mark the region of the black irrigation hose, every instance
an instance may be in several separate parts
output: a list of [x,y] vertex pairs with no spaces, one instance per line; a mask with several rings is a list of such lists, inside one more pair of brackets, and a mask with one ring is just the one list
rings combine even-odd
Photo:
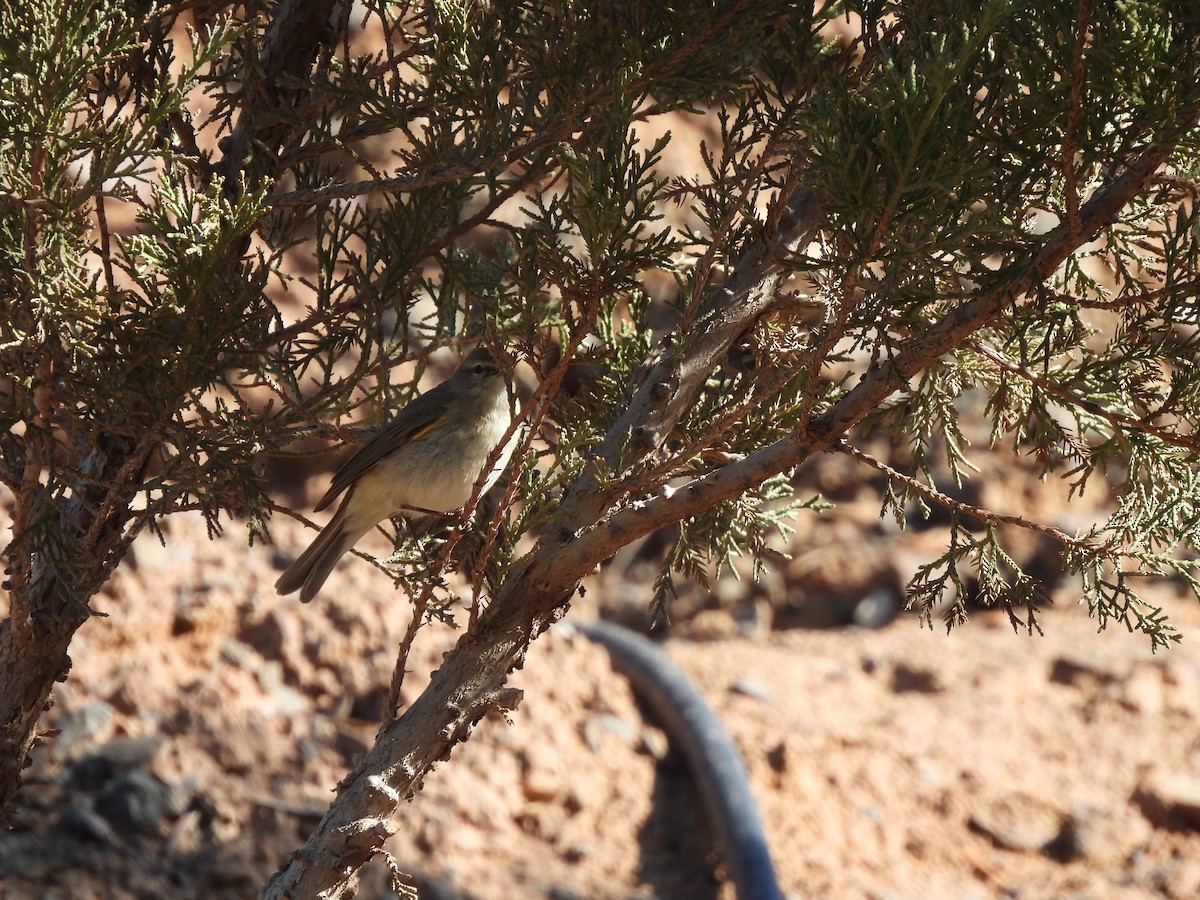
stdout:
[[739,900],[782,900],[764,831],[741,755],[719,718],[692,681],[650,640],[625,628],[604,621],[571,622],[573,626],[591,640],[607,648],[615,669],[629,680],[636,695],[646,703],[677,749],[682,752],[700,789],[709,818],[717,834]]

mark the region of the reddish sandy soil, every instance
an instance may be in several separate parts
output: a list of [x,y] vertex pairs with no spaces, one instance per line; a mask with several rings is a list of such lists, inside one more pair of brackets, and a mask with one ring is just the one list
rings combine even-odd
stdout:
[[[939,532],[889,532],[836,460],[822,469],[816,488],[845,495],[838,511],[808,518],[793,545],[793,560],[761,589],[724,580],[713,593],[687,592],[664,649],[697,681],[729,727],[746,758],[783,887],[792,898],[1190,898],[1200,895],[1200,611],[1170,584],[1156,593],[1186,635],[1181,646],[1152,656],[1147,639],[1114,626],[1102,635],[1064,582],[1043,618],[1044,637],[1014,634],[1003,614],[982,611],[952,634],[920,628],[911,614],[875,631],[851,625],[813,629],[853,614],[831,592],[887,600],[897,577],[937,552]],[[270,589],[283,561],[309,537],[289,521],[276,524],[276,547],[248,547],[239,526],[210,543],[199,520],[178,518],[168,523],[166,548],[147,537],[94,606],[109,616],[89,621],[72,648],[75,668],[44,725],[61,730],[38,750],[10,832],[0,835],[0,896],[7,898],[249,898],[300,842],[325,807],[336,783],[372,739],[408,607],[384,576],[359,559],[345,560],[323,595],[306,607]],[[731,896],[688,774],[599,648],[561,626],[539,641],[514,681],[526,694],[511,723],[488,718],[402,813],[400,833],[389,845],[397,867],[430,898],[698,898]],[[643,562],[631,551],[596,579],[571,615],[640,618],[645,601]],[[410,701],[455,633],[430,629],[418,648],[405,696]],[[360,897],[393,897],[381,862],[371,866]]]

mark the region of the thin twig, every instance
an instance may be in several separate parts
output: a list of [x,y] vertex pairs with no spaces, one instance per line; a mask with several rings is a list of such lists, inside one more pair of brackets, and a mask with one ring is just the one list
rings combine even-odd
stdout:
[[568,138],[577,128],[572,122],[538,132],[524,142],[488,160],[482,160],[474,164],[460,163],[432,165],[424,171],[384,178],[334,184],[327,187],[279,192],[267,198],[268,205],[276,207],[306,206],[381,193],[394,194],[409,193],[450,182],[474,177],[489,171],[501,171]]
[[[103,191],[97,191],[95,197],[96,218],[100,236],[100,253],[107,291],[109,309],[114,313],[119,311],[120,303],[116,290],[114,273],[112,261],[111,237],[106,214],[106,198]],[[100,162],[100,152],[98,148],[93,154],[94,160],[93,164],[98,170]]]
[[1061,147],[1061,164],[1065,182],[1066,222],[1070,233],[1077,234],[1080,227],[1079,216],[1080,198],[1075,158],[1078,127],[1083,118],[1083,88],[1086,75],[1084,60],[1084,51],[1088,41],[1090,6],[1089,0],[1078,0],[1078,21],[1073,52],[1071,74],[1071,107],[1068,114]]
[[1096,542],[1075,537],[1057,528],[1016,516],[1000,513],[960,501],[913,477],[899,471],[855,447],[843,439],[833,445],[832,450],[845,454],[883,473],[890,479],[898,481],[932,502],[958,513],[969,516],[983,523],[1012,525],[1045,535],[1066,546],[1095,553],[1103,548]]
[[[540,433],[544,420],[560,390],[564,378],[568,369],[589,333],[581,329],[573,335],[549,373],[539,383],[522,414],[515,418],[528,426],[511,465],[518,471],[531,450],[534,437]],[[520,479],[515,477],[510,480],[485,533],[485,537],[472,574],[472,600],[468,627],[470,631],[476,627],[479,613],[479,602],[486,562],[495,546],[504,512],[512,502]]]
[[[725,242],[739,215],[743,214],[751,190],[757,187],[765,169],[774,162],[776,149],[781,139],[780,129],[776,129],[769,137],[754,164],[742,180],[736,197],[729,207],[723,220],[712,229],[707,248],[693,268],[694,278],[693,293],[681,317],[679,330],[684,334],[690,329],[706,298],[716,260],[717,250]],[[783,189],[776,199],[775,209],[785,208],[789,192]]]
[[[412,269],[418,272],[421,264],[446,248],[454,241],[482,223],[486,222],[497,209],[523,189],[549,171],[548,162],[541,165],[531,164],[523,174],[514,178],[493,194],[485,205],[473,215],[438,235],[437,239],[419,250],[412,258]],[[323,324],[337,321],[347,313],[363,307],[363,296],[375,288],[370,285],[350,296],[314,311],[307,317],[266,335],[261,344],[263,349],[278,345],[283,342],[309,333]]]
[[1076,407],[1107,421],[1117,430],[1128,429],[1154,436],[1169,445],[1192,450],[1200,450],[1200,439],[1175,432],[1165,428],[1106,409],[1098,403],[1078,395],[1067,389],[1053,383],[1006,358],[977,339],[969,339],[965,345],[1003,370],[1019,377],[1046,393],[1063,401],[1070,406]]
[[713,423],[704,435],[619,487],[622,497],[637,497],[651,486],[663,483],[682,468],[688,461],[697,457],[744,419],[750,407],[763,405],[777,395],[794,378],[794,374],[786,365],[772,370],[772,376],[768,379],[760,379],[760,390],[754,391],[740,404],[726,407],[722,416]]
[[[293,519],[318,532],[322,530],[325,526],[319,524],[299,512],[265,497],[263,501],[264,508],[272,513],[278,513],[286,517]],[[386,574],[391,578],[395,576],[393,571],[377,557],[366,551],[356,548],[351,548],[348,552],[365,561]],[[382,522],[375,528],[386,537],[390,537],[384,529]]]

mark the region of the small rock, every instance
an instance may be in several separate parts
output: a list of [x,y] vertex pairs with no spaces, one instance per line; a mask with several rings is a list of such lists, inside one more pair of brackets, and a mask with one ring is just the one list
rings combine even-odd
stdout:
[[[215,762],[231,774],[241,775],[261,767],[264,748],[254,741],[240,739],[215,741],[209,748],[209,752]],[[319,750],[312,750],[312,741],[302,736],[295,741],[296,751],[305,763],[319,756]]]
[[1060,657],[1053,662],[1049,676],[1049,680],[1054,683],[1080,688],[1097,686],[1109,684],[1116,680],[1116,676],[1112,672],[1099,668],[1089,661],[1064,657]]
[[234,638],[227,638],[221,645],[221,656],[224,661],[239,668],[246,668],[251,666],[254,655],[254,649],[248,645]]
[[1163,773],[1151,777],[1142,782],[1132,795],[1132,801],[1155,827],[1177,830],[1200,830],[1200,779],[1190,775]]
[[109,761],[116,770],[126,770],[145,765],[151,761],[163,743],[163,738],[157,734],[138,737],[119,737],[108,741],[97,750],[95,754]]
[[428,854],[435,854],[440,847],[446,846],[448,829],[446,824],[441,818],[430,817],[421,822],[414,836],[414,843],[421,852]]
[[160,685],[149,679],[141,678],[123,679],[113,686],[112,691],[108,695],[108,700],[117,712],[130,716],[136,716],[143,710],[152,709],[155,705],[152,698]]
[[163,854],[168,858],[175,857],[180,855],[197,853],[202,845],[201,826],[203,815],[199,809],[188,809],[182,813],[172,826],[166,840]]
[[709,640],[717,640],[735,637],[739,634],[739,626],[737,621],[729,611],[721,609],[699,611],[688,623],[688,634],[696,639]]
[[1022,852],[1040,851],[1057,839],[1062,829],[1063,816],[1055,810],[1037,799],[1020,795],[1013,795],[986,802],[971,813],[968,821],[969,830],[989,838],[994,845],[1002,849]]
[[283,660],[302,651],[303,643],[302,624],[298,614],[293,608],[284,606],[271,609],[260,617],[244,621],[237,632],[237,638],[245,644],[253,648],[266,659]]
[[[765,600],[760,599],[754,602],[742,604],[733,610],[733,615],[738,627],[738,632],[741,637],[748,638],[765,638],[771,633],[774,615],[773,605]],[[773,570],[769,570],[776,578],[780,578]],[[764,575],[764,582],[769,577]]]
[[113,777],[114,771],[110,762],[106,759],[97,755],[90,755],[81,759],[70,767],[65,773],[64,778],[66,786],[72,790],[90,792],[99,790]]
[[821,629],[841,628],[852,623],[855,600],[842,594],[832,595],[817,593],[810,594],[795,589],[790,595],[789,605],[776,612],[777,630],[808,629],[816,630]]
[[640,751],[657,761],[665,759],[670,750],[669,741],[665,733],[661,729],[647,725],[641,732],[641,742]]
[[930,670],[916,668],[902,662],[897,664],[893,667],[891,689],[896,694],[909,692],[928,693],[938,693],[942,690],[937,673]]
[[305,696],[284,681],[283,668],[280,662],[272,659],[263,661],[255,670],[255,676],[269,699],[262,706],[264,711],[286,717],[296,717],[308,711],[309,704]]
[[87,745],[93,742],[93,738],[111,722],[115,711],[113,706],[102,700],[95,700],[77,708],[65,711],[56,717],[55,724],[59,732],[52,745],[55,756],[61,760],[72,758]]
[[97,810],[121,833],[131,833],[153,835],[158,833],[162,822],[176,805],[169,787],[147,771],[139,769],[124,774],[111,781],[97,800]]
[[1200,896],[1200,861],[1186,857],[1172,860],[1169,864],[1163,867],[1162,877],[1157,886],[1162,896],[1173,898],[1183,898]]
[[900,600],[892,591],[878,588],[869,593],[855,604],[853,611],[853,623],[859,627],[874,630],[882,628],[891,623],[896,617],[900,608]]
[[632,746],[638,737],[634,729],[622,719],[612,714],[602,714],[588,718],[583,727],[583,738],[591,750],[598,754],[603,751],[605,741],[610,738],[615,738],[623,745]]
[[76,837],[105,844],[114,845],[118,843],[117,836],[107,821],[91,809],[81,805],[72,803],[64,809],[58,823],[58,828]]
[[97,791],[117,774],[145,765],[154,757],[163,742],[162,736],[116,737],[74,763],[67,772],[65,778],[67,785],[76,790]]
[[215,622],[216,614],[207,591],[194,591],[189,585],[180,585],[176,597],[176,607],[171,629],[172,636],[177,637],[192,633],[200,629],[204,624]]
[[789,767],[788,758],[789,754],[786,742],[780,741],[776,746],[768,750],[766,754],[766,759],[768,764],[774,772],[781,774],[785,773]]
[[1187,660],[1174,657],[1168,659],[1162,670],[1162,674],[1168,708],[1170,712],[1179,713],[1194,718],[1200,717],[1200,667]]
[[1167,696],[1162,670],[1156,666],[1137,666],[1121,685],[1120,700],[1121,704],[1131,711],[1152,716],[1159,716],[1166,706]]
[[734,608],[747,597],[753,584],[744,581],[732,574],[726,573],[712,587],[712,594],[719,607],[726,609]]
[[208,867],[204,872],[207,885],[213,892],[221,891],[233,896],[253,896],[258,890],[261,877],[253,862],[228,853],[216,864]]
[[513,815],[514,823],[525,833],[535,838],[544,839],[550,837],[545,821],[545,817],[538,811],[531,809],[526,809]]
[[728,689],[733,693],[743,695],[769,706],[772,702],[772,695],[769,687],[763,683],[752,678],[742,677],[733,682]]
[[563,857],[565,861],[571,864],[575,864],[592,855],[593,850],[589,845],[577,841],[569,845],[563,852]]
[[1076,809],[1064,820],[1059,835],[1042,849],[1051,858],[1063,863],[1082,860],[1094,865],[1117,869],[1141,846],[1150,838],[1150,828],[1145,819],[1134,814],[1119,815],[1110,809],[1094,806],[1084,806]]
[[521,768],[520,788],[525,799],[532,802],[547,802],[559,796],[564,790],[566,776],[559,756],[547,747],[536,744],[521,751],[519,757]]

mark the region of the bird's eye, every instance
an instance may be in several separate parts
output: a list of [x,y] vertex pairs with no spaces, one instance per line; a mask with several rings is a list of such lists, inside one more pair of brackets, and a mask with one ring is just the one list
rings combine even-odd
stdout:
[[485,372],[486,368],[482,363],[477,363],[474,369],[475,374],[481,375]]

